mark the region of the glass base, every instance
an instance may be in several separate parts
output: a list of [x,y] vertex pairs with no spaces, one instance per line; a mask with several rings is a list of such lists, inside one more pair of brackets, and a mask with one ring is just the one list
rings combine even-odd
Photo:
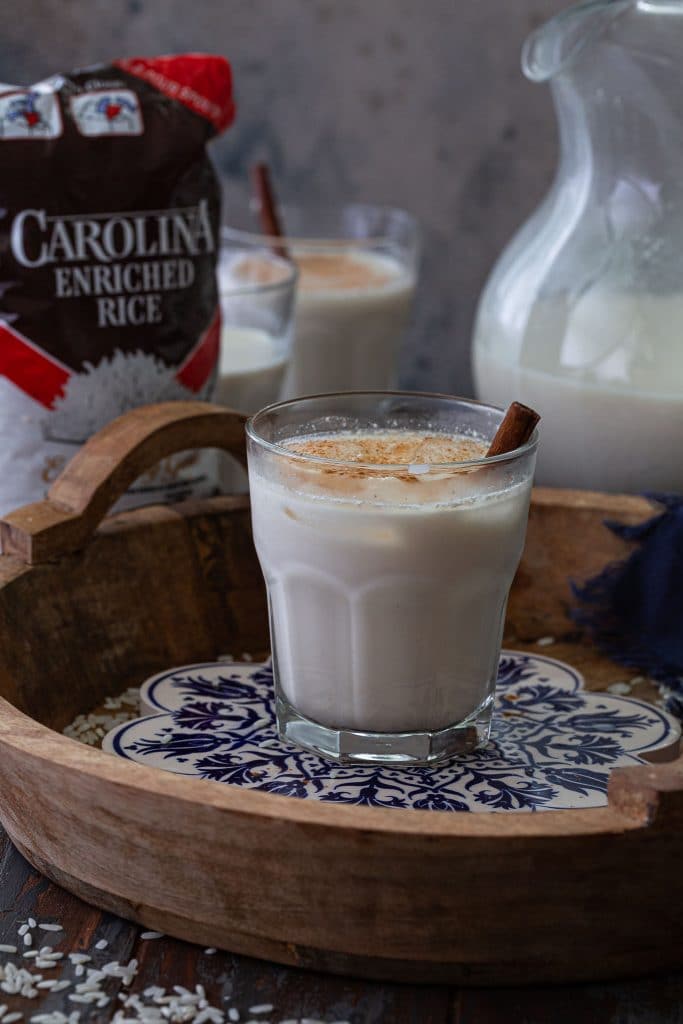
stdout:
[[485,744],[489,739],[493,706],[492,695],[466,720],[443,729],[435,731],[380,733],[331,728],[304,717],[279,694],[276,701],[277,724],[281,738],[340,764],[381,764],[398,766],[431,765],[457,755],[466,754]]

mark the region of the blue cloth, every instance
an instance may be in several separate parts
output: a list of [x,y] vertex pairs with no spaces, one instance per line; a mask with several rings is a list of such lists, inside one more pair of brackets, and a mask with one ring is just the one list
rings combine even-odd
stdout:
[[601,573],[581,585],[572,582],[572,590],[578,604],[571,612],[573,620],[586,630],[597,647],[612,659],[625,666],[642,672],[668,687],[667,707],[683,718],[683,495],[647,494],[646,497],[662,507],[663,511],[635,527],[606,520],[605,525],[620,538],[637,543],[635,549],[624,561],[608,565]]

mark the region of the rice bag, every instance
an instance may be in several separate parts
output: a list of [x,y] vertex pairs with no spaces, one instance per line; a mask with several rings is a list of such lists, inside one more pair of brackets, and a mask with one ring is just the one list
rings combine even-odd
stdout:
[[[231,123],[234,113],[230,65],[222,57],[196,54],[166,57],[126,59],[54,76],[26,88],[0,84],[0,514],[41,498],[77,448],[108,421],[134,406],[171,399],[211,397],[219,352],[220,316],[215,275],[220,215],[220,189],[206,149],[207,142]],[[123,506],[207,493],[211,486],[209,457],[199,453],[181,453],[136,482]]]

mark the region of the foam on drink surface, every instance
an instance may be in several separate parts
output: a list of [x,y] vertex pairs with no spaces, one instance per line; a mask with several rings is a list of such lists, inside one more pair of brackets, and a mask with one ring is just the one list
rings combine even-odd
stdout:
[[464,436],[396,430],[376,433],[338,432],[332,435],[308,436],[287,441],[285,446],[296,454],[348,463],[356,463],[381,466],[405,466],[409,468],[424,465],[438,465],[467,462],[485,457],[487,446],[482,440]]
[[[421,506],[468,502],[481,495],[482,489],[476,477],[487,450],[487,442],[479,438],[463,435],[395,429],[384,431],[343,431],[327,434],[306,435],[289,439],[282,444],[292,455],[304,457],[288,461],[281,466],[281,483],[309,496],[374,505]],[[490,488],[491,482],[482,478],[484,493]]]
[[366,253],[359,251],[354,251],[331,253],[317,253],[301,251],[294,251],[294,257],[299,270],[299,289],[305,292],[348,290],[352,291],[381,288],[393,283],[403,274],[402,267],[396,260],[378,253]]

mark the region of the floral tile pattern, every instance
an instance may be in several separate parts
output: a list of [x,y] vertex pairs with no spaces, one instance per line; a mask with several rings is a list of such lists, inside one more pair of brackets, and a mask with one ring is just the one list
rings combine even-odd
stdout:
[[392,767],[338,766],[278,739],[273,704],[273,680],[271,664],[214,663],[186,666],[156,676],[141,686],[140,701],[145,717],[118,726],[105,737],[102,748],[115,755],[172,772],[293,797],[376,807],[472,812],[539,811],[606,805],[607,784],[611,768],[642,763],[644,754],[666,747],[674,750],[681,732],[675,719],[658,708],[630,698],[584,691],[582,678],[571,666],[543,656],[504,651],[500,661],[492,736],[486,748],[435,767],[396,768]]

